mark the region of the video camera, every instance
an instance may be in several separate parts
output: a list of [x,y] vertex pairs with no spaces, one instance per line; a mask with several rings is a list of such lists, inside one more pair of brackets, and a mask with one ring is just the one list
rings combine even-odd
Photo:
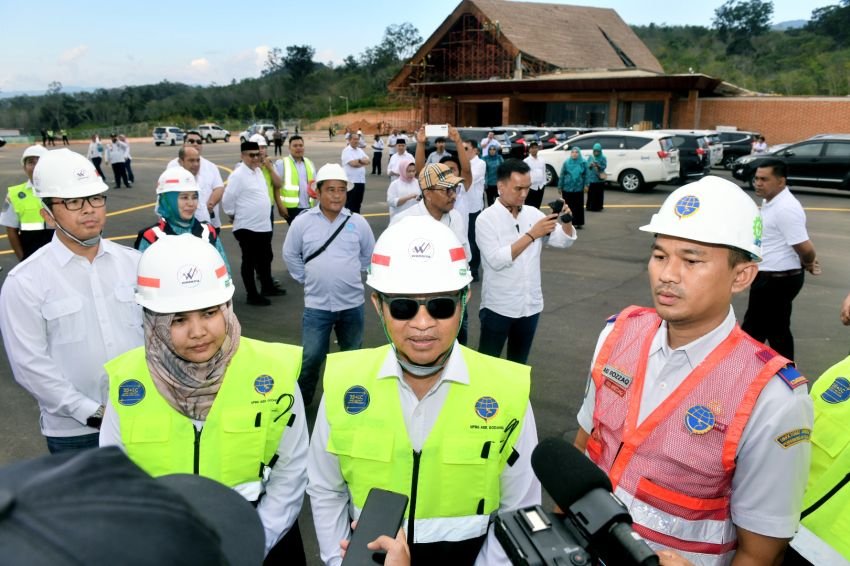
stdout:
[[[554,214],[560,214],[565,204],[563,200],[558,199],[548,203],[548,205]],[[560,221],[564,223],[568,223],[572,221],[574,217],[568,212],[560,215]]]
[[498,514],[495,523],[496,536],[513,564],[521,566],[590,565],[597,559],[610,566],[658,566],[659,558],[643,539],[631,529],[632,520],[626,507],[611,493],[612,487],[608,477],[600,469],[575,447],[560,439],[547,439],[540,443],[532,454],[532,468],[544,487],[566,515],[560,517],[544,511],[539,505]]

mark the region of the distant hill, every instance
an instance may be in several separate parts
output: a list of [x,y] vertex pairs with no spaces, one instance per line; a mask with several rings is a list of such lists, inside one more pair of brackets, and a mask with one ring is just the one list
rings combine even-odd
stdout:
[[[48,90],[13,91],[0,91],[0,99],[7,98],[11,98],[19,96],[41,96],[46,94]],[[82,87],[70,85],[68,86],[62,85],[62,92],[69,94],[72,94],[82,92],[94,92],[98,87]]]
[[800,19],[795,20],[791,20],[777,23],[770,28],[775,31],[784,31],[792,29],[797,29],[804,28],[808,24],[808,20]]

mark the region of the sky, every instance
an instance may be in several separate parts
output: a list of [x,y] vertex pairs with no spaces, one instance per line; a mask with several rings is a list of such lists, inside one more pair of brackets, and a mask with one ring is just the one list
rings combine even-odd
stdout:
[[[3,46],[0,50],[0,92],[44,91],[50,82],[58,81],[67,86],[89,88],[149,84],[166,80],[200,85],[219,84],[259,76],[270,48],[306,44],[314,47],[316,62],[339,64],[347,55],[357,55],[380,42],[387,26],[410,21],[426,40],[455,8],[460,0],[360,0],[315,0],[311,2],[248,2],[214,0],[183,2],[157,0],[118,2],[83,0],[41,0],[29,4],[19,0],[0,0]],[[724,0],[703,0],[696,2],[673,2],[666,0],[548,0],[555,3],[614,8],[628,25],[711,25],[715,10]],[[838,4],[840,0],[774,0],[774,23],[809,18],[814,8]]]

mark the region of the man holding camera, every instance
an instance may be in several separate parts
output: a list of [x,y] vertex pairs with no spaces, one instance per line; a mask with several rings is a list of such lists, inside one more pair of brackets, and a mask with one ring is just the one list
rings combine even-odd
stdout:
[[812,403],[803,378],[788,360],[747,335],[736,323],[731,297],[746,290],[755,278],[762,253],[761,217],[755,203],[739,187],[724,179],[710,176],[675,190],[642,230],[656,235],[648,268],[654,308],[630,307],[610,318],[597,343],[589,384],[578,418],[580,427],[575,442],[610,477],[616,495],[630,509],[635,529],[654,549],[671,548],[660,553],[663,564],[682,557],[698,565],[778,564],[798,524],[811,453]]
[[518,159],[507,159],[499,167],[497,173],[498,199],[481,213],[476,222],[476,240],[480,250],[484,273],[480,311],[481,331],[478,352],[499,357],[507,340],[507,359],[523,364],[527,362],[543,303],[541,284],[540,257],[544,243],[557,248],[569,248],[576,240],[576,233],[572,225],[570,211],[562,201],[555,201],[560,208],[557,212],[548,215],[531,206],[523,206],[531,187],[530,167]]

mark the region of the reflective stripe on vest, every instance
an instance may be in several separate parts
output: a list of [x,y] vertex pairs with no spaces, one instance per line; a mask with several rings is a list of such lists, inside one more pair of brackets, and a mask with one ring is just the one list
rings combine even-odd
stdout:
[[[283,203],[286,208],[295,208],[299,207],[300,199],[300,187],[298,173],[294,160],[291,156],[287,156],[283,161],[283,172],[284,176],[281,194]],[[303,158],[307,174],[307,178],[308,184],[313,181],[315,174],[313,163],[308,158]],[[312,207],[312,198],[310,203]]]
[[159,393],[150,376],[145,358],[144,348],[136,348],[106,363],[110,384],[110,400],[119,417],[122,441],[129,457],[152,476],[176,473],[197,473],[216,480],[256,500],[262,491],[263,481],[286,428],[293,416],[291,412],[301,359],[301,348],[283,344],[270,344],[242,337],[237,351],[229,365],[218,393],[201,431],[197,463],[195,459],[195,430],[191,420],[173,409]]
[[15,186],[8,187],[8,199],[15,212],[19,219],[21,231],[28,231],[43,230],[47,227],[40,213],[43,206],[41,199],[35,196],[29,181]]
[[650,346],[661,322],[654,310],[631,306],[618,315],[611,332],[602,347],[591,371],[596,393],[593,430],[587,445],[588,455],[609,475],[618,495],[627,500],[635,522],[635,530],[658,546],[665,546],[688,552],[715,556],[713,560],[701,559],[700,563],[723,564],[736,545],[736,534],[729,504],[738,443],[757,399],[765,385],[788,361],[747,336],[737,326],[642,423],[637,422]]
[[850,560],[846,556],[842,556],[839,552],[811,531],[803,524],[801,524],[797,533],[790,543],[793,548],[802,556],[807,560],[814,565],[850,566]]
[[[528,367],[483,355],[457,345],[460,349],[469,374],[469,385],[446,382],[450,389],[440,413],[421,450],[418,478],[418,498],[415,502],[414,542],[458,541],[485,533],[489,514],[498,509],[500,500],[500,475],[520,434],[528,399],[530,383]],[[377,487],[410,495],[413,478],[413,451],[407,433],[399,398],[397,378],[378,376],[380,369],[391,349],[386,347],[337,353],[328,356],[324,382],[329,434],[327,451],[336,455],[351,495],[353,505],[362,509],[369,489]],[[416,526],[424,519],[422,533]]]

